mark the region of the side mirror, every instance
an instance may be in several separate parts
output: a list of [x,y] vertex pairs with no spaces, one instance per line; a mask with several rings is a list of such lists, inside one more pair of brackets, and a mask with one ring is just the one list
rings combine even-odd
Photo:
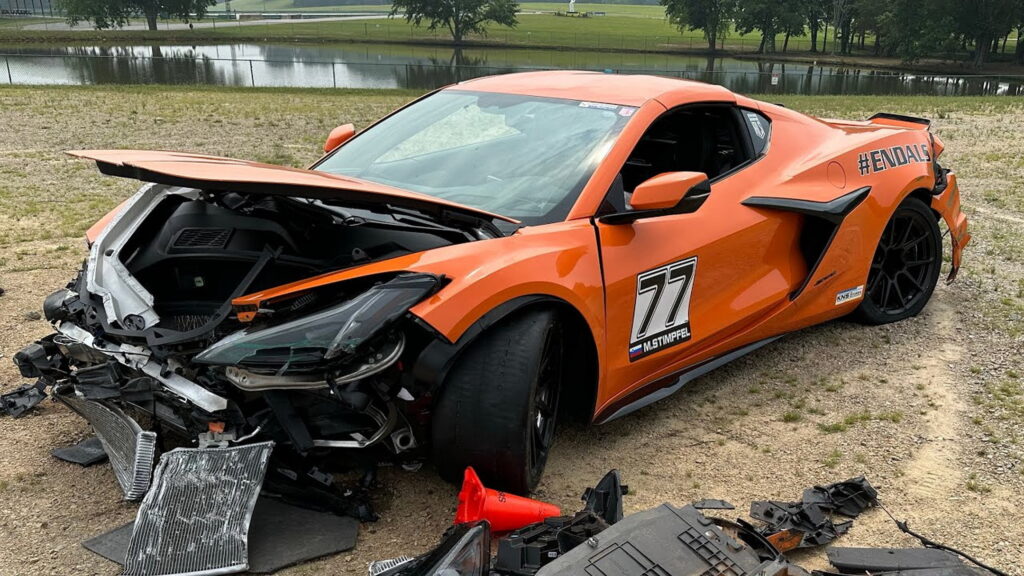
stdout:
[[353,124],[344,124],[333,129],[330,133],[324,145],[323,149],[325,153],[332,151],[350,139],[355,135],[356,131]]
[[636,187],[629,202],[633,210],[602,216],[599,221],[608,224],[617,224],[628,223],[644,218],[692,212],[697,210],[705,201],[711,190],[707,175],[699,172],[666,172],[650,178]]

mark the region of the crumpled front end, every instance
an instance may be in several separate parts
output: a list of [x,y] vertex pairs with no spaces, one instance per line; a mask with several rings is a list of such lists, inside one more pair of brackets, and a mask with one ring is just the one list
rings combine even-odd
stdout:
[[384,456],[406,466],[418,466],[431,394],[408,371],[425,345],[438,337],[412,317],[408,310],[443,287],[446,281],[442,276],[398,271],[369,275],[293,293],[250,310],[231,305],[238,297],[324,273],[481,237],[479,231],[463,231],[411,218],[388,217],[303,199],[251,196],[150,184],[123,205],[91,242],[89,257],[75,279],[45,299],[44,314],[56,332],[24,348],[14,359],[24,377],[38,381],[10,403],[12,410],[49,392],[89,421],[101,439],[128,499],[137,499],[146,493],[156,451],[176,446],[221,447],[273,440],[276,460],[288,464],[283,479],[327,489],[333,480],[324,470],[373,468]]

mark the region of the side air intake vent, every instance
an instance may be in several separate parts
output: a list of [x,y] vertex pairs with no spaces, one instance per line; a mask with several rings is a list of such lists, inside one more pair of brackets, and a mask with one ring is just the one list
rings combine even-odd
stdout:
[[231,234],[231,230],[226,228],[183,228],[172,242],[172,248],[205,248],[218,249],[226,246]]

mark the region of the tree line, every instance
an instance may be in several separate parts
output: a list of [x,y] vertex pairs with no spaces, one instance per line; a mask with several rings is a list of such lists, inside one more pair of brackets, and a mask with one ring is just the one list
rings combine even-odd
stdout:
[[[786,52],[792,37],[809,37],[811,52],[847,55],[856,51],[913,62],[922,58],[969,53],[973,66],[980,68],[996,53],[1005,52],[1010,38],[1024,36],[1024,0],[658,0],[665,9],[667,18],[681,30],[701,30],[711,52],[718,51],[733,30],[741,34],[760,33],[759,53]],[[393,0],[391,16],[401,16],[414,25],[447,30],[457,46],[470,34],[485,34],[488,24],[516,26],[519,6],[517,0]],[[97,28],[120,27],[136,16],[144,15],[151,30],[155,30],[158,16],[169,16],[183,19],[202,18],[216,0],[57,0],[70,22],[89,20]],[[1024,64],[1024,42],[1017,41],[1013,49],[1015,63]]]
[[[914,62],[926,57],[957,53],[969,53],[974,66],[980,68],[997,52],[1005,52],[1009,38],[1024,36],[1024,0],[660,0],[670,21],[683,30],[702,30],[710,51],[716,51],[732,29],[741,34],[761,33],[759,53],[786,51],[790,38],[810,36],[811,51],[841,55],[850,54],[856,49],[868,51],[877,56],[898,58],[906,62]],[[1014,49],[1014,62],[1024,65],[1024,43],[1018,41]]]

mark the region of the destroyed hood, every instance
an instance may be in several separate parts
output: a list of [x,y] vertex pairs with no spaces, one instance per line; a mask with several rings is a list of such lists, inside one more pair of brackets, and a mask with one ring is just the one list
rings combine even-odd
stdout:
[[432,196],[344,176],[319,171],[287,167],[230,158],[179,152],[132,150],[82,150],[66,152],[71,156],[95,161],[100,173],[160,184],[207,190],[317,199],[370,208],[391,205],[429,212],[447,211],[489,221],[500,220],[518,224],[517,220]]

